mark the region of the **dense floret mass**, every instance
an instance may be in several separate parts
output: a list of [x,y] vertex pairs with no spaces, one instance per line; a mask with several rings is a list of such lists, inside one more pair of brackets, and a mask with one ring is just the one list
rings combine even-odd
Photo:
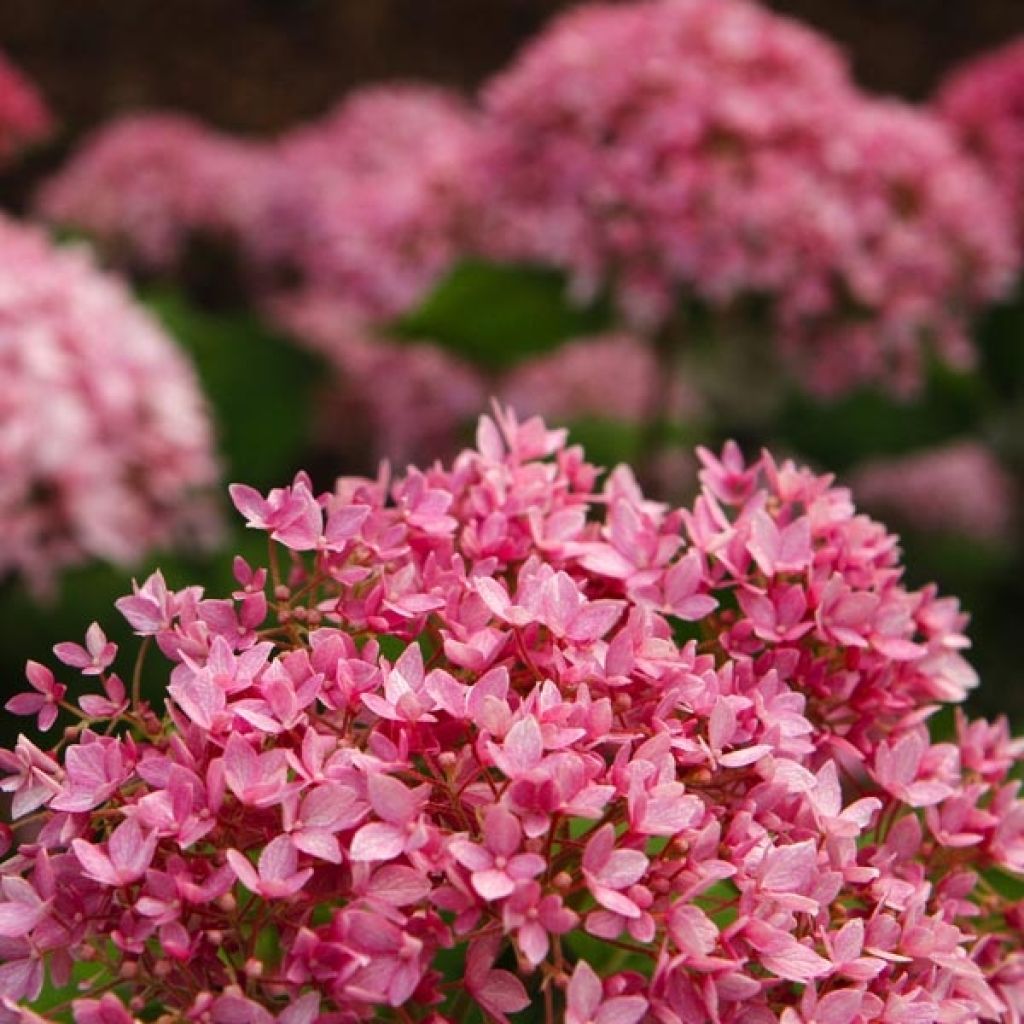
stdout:
[[217,133],[188,116],[172,113],[147,113],[123,116],[98,129],[63,168],[40,189],[36,204],[38,213],[48,221],[89,234],[112,262],[147,272],[165,272],[178,268],[190,242],[199,236],[234,241],[261,208],[269,156],[262,147]]
[[480,217],[482,250],[507,259],[538,259],[567,269],[581,298],[609,288],[630,320],[649,329],[692,300],[717,309],[745,300],[767,300],[775,334],[794,371],[824,393],[847,389],[867,379],[905,390],[917,383],[924,343],[958,364],[971,354],[963,330],[971,309],[1010,287],[1018,260],[1000,200],[942,123],[921,111],[868,99],[856,91],[832,46],[812,32],[743,0],[650,0],[626,5],[596,4],[578,8],[559,19],[483,90],[486,123],[482,179],[492,191]]
[[191,366],[156,322],[134,302],[121,283],[97,270],[85,248],[56,249],[40,231],[0,219],[0,376],[4,381],[0,404],[0,576],[20,574],[39,591],[47,590],[64,567],[97,558],[127,563],[185,533],[207,535],[216,522],[208,491],[217,480],[210,421]]
[[1024,872],[1024,804],[1010,775],[1022,752],[1005,727],[957,718],[957,743],[931,742],[927,719],[974,686],[957,602],[903,586],[895,538],[855,510],[847,491],[786,461],[702,452],[702,492],[690,509],[672,509],[645,499],[624,466],[604,480],[561,433],[504,414],[480,422],[476,450],[404,478],[345,479],[317,498],[304,475],[265,496],[244,485],[231,489],[238,510],[271,541],[268,569],[236,560],[237,589],[228,599],[170,587],[157,573],[117,605],[144,642],[127,687],[101,627],[56,650],[66,684],[36,662],[13,710],[51,722],[61,707],[79,719],[49,751],[24,738],[1,758],[21,844],[3,864],[0,985],[8,1004],[37,997],[45,977],[64,982],[74,960],[95,965],[96,982],[73,1003],[79,1024],[128,1022],[151,1011],[219,1024],[241,1021],[461,1021],[472,1007],[501,1024],[532,1004],[535,1020],[612,1024],[717,1020],[725,1024],[1015,1020],[1024,1007],[1021,907],[1003,895],[1006,877]]
[[935,103],[937,110],[957,131],[965,145],[982,161],[1004,193],[1015,214],[1019,238],[1024,243],[1024,38],[1020,38],[994,51],[983,55],[956,69],[940,86]]

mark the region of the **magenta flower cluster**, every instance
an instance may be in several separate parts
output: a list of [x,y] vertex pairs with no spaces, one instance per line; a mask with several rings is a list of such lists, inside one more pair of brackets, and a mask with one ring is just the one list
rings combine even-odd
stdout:
[[179,266],[189,242],[198,235],[232,238],[255,217],[262,198],[262,169],[266,158],[262,147],[216,133],[190,117],[171,113],[147,113],[124,116],[97,130],[83,144],[73,160],[44,184],[36,199],[37,212],[48,221],[86,233],[97,242],[110,262],[147,272],[168,271]]
[[750,298],[767,298],[774,332],[794,371],[819,391],[834,392],[874,379],[903,391],[918,382],[923,338],[931,338],[940,353],[960,365],[970,356],[965,330],[969,311],[1007,290],[1018,268],[1018,256],[998,196],[942,123],[921,110],[871,100],[855,89],[834,49],[818,35],[745,0],[645,0],[628,4],[594,4],[569,11],[528,46],[517,61],[484,89],[489,197],[481,240],[486,251],[508,258],[541,260],[566,268],[583,297],[611,286],[628,318],[646,328],[675,314],[679,301],[695,298],[717,309]]
[[935,101],[936,110],[957,132],[965,146],[979,158],[1002,190],[1013,211],[1019,241],[1024,243],[1024,38],[1020,38],[998,49],[973,60],[956,69],[940,86]]
[[185,533],[199,540],[217,526],[209,489],[218,481],[210,420],[191,367],[161,327],[134,302],[122,284],[99,271],[83,248],[56,250],[39,230],[0,218],[0,375],[4,383],[0,397],[0,578],[16,572],[38,591],[45,591],[64,567],[97,558],[127,563]]
[[53,118],[43,98],[35,87],[4,55],[0,53],[0,164],[6,164],[23,149],[46,138],[53,129]]
[[1016,1020],[1024,1009],[1023,907],[1004,895],[1006,878],[1024,873],[1024,805],[1011,774],[1023,751],[1004,725],[957,719],[956,743],[930,741],[928,718],[975,685],[956,601],[905,587],[894,537],[855,510],[847,490],[767,453],[748,464],[732,444],[719,457],[702,450],[701,493],[691,508],[673,509],[645,499],[625,466],[604,479],[559,432],[502,413],[480,422],[476,450],[404,478],[345,479],[317,498],[304,475],[266,495],[235,485],[231,496],[250,526],[269,535],[268,567],[235,561],[236,590],[228,598],[172,588],[156,573],[117,605],[143,641],[128,683],[101,628],[56,650],[61,672],[30,664],[31,692],[10,707],[51,726],[58,707],[77,719],[48,751],[24,737],[0,756],[20,841],[0,880],[0,990],[11,1018],[38,1019],[16,1008],[83,961],[97,972],[72,1006],[78,1024],[128,1024],[140,1015],[224,1024],[463,1020],[472,1007],[501,1024],[529,1006],[547,1022],[781,1024]]

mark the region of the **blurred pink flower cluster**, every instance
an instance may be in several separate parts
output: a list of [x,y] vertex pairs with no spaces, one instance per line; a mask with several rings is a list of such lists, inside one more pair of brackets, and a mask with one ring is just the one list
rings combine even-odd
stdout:
[[937,448],[892,458],[872,460],[856,468],[851,477],[852,486],[863,503],[873,510],[924,531],[952,533],[990,542],[1005,541],[1011,539],[1017,498],[1013,480],[985,446],[976,441],[966,440]]
[[0,53],[0,164],[5,164],[22,149],[45,138],[53,130],[53,117],[42,97],[35,87],[4,55]]
[[171,113],[146,113],[124,116],[95,131],[68,164],[42,187],[36,199],[37,212],[47,221],[84,232],[96,241],[111,263],[148,272],[164,272],[178,268],[190,241],[200,235],[234,240],[261,208],[266,155],[260,146],[219,134],[187,116]]
[[231,496],[251,527],[275,541],[268,571],[237,559],[231,598],[169,588],[157,573],[117,606],[144,641],[128,687],[102,630],[55,649],[66,683],[40,664],[29,665],[33,692],[14,698],[13,709],[50,725],[59,706],[80,716],[49,751],[23,737],[0,757],[22,842],[4,865],[0,905],[0,987],[9,1013],[84,960],[100,973],[73,1004],[78,1024],[128,1024],[155,1003],[166,1015],[215,1024],[377,1020],[460,1022],[475,1008],[499,1024],[531,1005],[550,1024],[713,1021],[734,1024],[1016,1020],[1024,1008],[1023,906],[1004,895],[1000,876],[1024,873],[1024,804],[1011,774],[1023,751],[1004,725],[957,718],[955,744],[929,740],[928,717],[975,686],[957,602],[904,587],[895,538],[855,510],[848,492],[788,462],[701,451],[703,491],[691,508],[673,509],[645,499],[625,466],[604,481],[560,432],[504,414],[480,422],[476,447],[443,466],[393,479],[346,479],[316,498],[305,475],[267,495],[236,485]]
[[[568,424],[591,420],[634,426],[646,422],[657,387],[657,368],[652,348],[637,336],[621,332],[573,340],[487,380],[479,370],[430,341],[395,341],[349,315],[336,301],[309,295],[304,300],[278,306],[279,325],[328,358],[338,374],[324,398],[319,430],[325,446],[336,449],[343,441],[364,445],[399,465],[457,451],[465,429],[487,405],[489,391],[524,415],[539,415]],[[685,418],[700,411],[699,397],[679,380],[670,399],[671,414]]]
[[1024,243],[1024,37],[972,61],[955,70],[940,87],[935,102],[936,109],[958,133],[964,145],[982,161],[1003,191],[1014,212],[1019,241]]
[[748,296],[770,298],[775,332],[795,371],[818,390],[832,393],[871,379],[905,391],[918,379],[923,341],[933,340],[941,354],[960,364],[971,356],[963,331],[974,306],[998,296],[1011,284],[1019,263],[1002,206],[978,168],[959,151],[948,129],[925,112],[869,99],[855,89],[831,44],[807,29],[744,0],[651,0],[623,5],[593,4],[563,15],[484,89],[488,200],[481,244],[496,256],[551,262],[568,270],[583,298],[610,286],[629,319],[647,328],[672,315],[681,300],[694,297],[717,308]]
[[97,270],[84,249],[56,250],[38,230],[0,219],[0,375],[5,383],[0,394],[0,576],[18,572],[37,590],[46,590],[62,568],[92,558],[130,562],[186,529],[207,535],[217,519],[198,494],[217,480],[209,419],[192,370],[171,339],[131,298],[121,283]]
[[483,411],[489,398],[480,372],[439,346],[425,341],[398,342],[380,334],[373,324],[351,314],[344,306],[326,296],[308,295],[301,301],[278,304],[278,324],[307,346],[327,357],[335,373],[322,397],[318,430],[320,443],[331,450],[362,445],[364,458],[355,457],[356,463],[365,462],[365,452],[400,465],[457,451],[461,446],[463,429]]
[[477,134],[475,113],[456,94],[425,85],[391,85],[363,89],[352,94],[325,117],[285,135],[275,145],[261,210],[249,225],[243,244],[251,261],[263,271],[263,292],[295,301],[327,297],[349,307],[353,316],[389,320],[413,307],[464,250],[466,201],[474,164],[471,154]]
[[[500,398],[523,415],[540,415],[546,419],[569,422],[585,420],[609,420],[624,424],[638,424],[646,421],[657,403],[654,399],[660,389],[659,372],[653,348],[638,335],[622,332],[572,340],[548,354],[536,357],[513,369],[499,386]],[[681,378],[673,383],[667,411],[675,419],[693,419],[700,409],[699,397]]]

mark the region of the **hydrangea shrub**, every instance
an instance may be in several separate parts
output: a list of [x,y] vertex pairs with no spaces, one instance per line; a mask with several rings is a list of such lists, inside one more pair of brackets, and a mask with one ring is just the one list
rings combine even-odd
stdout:
[[1010,774],[1023,752],[1005,726],[956,717],[956,743],[931,741],[927,720],[975,686],[957,601],[904,587],[895,537],[856,511],[846,490],[789,462],[700,451],[702,492],[689,509],[647,501],[625,466],[601,477],[561,432],[501,412],[480,422],[476,450],[402,478],[346,479],[318,497],[304,475],[267,495],[236,485],[231,496],[250,527],[268,534],[267,566],[235,562],[235,592],[211,597],[193,585],[175,591],[156,573],[117,604],[143,641],[126,661],[95,624],[80,643],[58,645],[59,672],[30,662],[31,691],[8,706],[50,728],[61,709],[72,722],[48,749],[23,736],[0,756],[17,835],[0,880],[0,990],[9,1019],[38,1020],[24,1006],[82,962],[97,972],[70,1003],[78,1024],[180,1019],[213,1022],[461,1021],[473,1007],[488,1021],[837,1023],[1016,1020],[1024,1005],[1021,909],[1006,884],[1024,871],[1024,803]]

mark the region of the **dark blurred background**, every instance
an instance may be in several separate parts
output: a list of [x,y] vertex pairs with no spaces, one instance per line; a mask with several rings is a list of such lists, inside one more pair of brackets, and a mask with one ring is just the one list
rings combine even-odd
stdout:
[[[523,40],[556,11],[570,5],[562,0],[1,0],[0,44],[40,85],[71,137],[116,111],[135,107],[174,106],[194,113],[225,129],[266,134],[323,111],[338,95],[353,84],[381,78],[418,77],[469,89],[505,62]],[[919,99],[927,95],[946,67],[1024,30],[1023,0],[777,0],[769,5],[819,27],[847,49],[860,82],[873,89]]]

